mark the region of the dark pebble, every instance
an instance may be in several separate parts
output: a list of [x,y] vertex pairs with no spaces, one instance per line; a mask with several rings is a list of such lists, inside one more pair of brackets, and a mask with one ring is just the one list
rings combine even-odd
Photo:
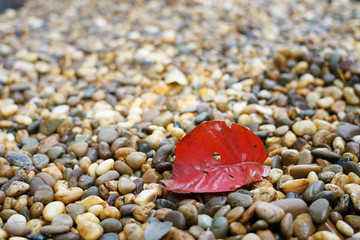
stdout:
[[337,203],[337,198],[333,192],[329,191],[323,191],[319,193],[315,196],[314,201],[318,199],[324,198],[324,199],[328,200],[328,203],[329,201],[331,207],[335,207]]
[[173,223],[172,224],[176,227],[180,229],[185,229],[186,224],[186,220],[184,216],[181,212],[177,211],[172,211],[168,213],[167,213],[164,218],[163,220],[164,222],[168,221]]
[[49,237],[43,234],[31,234],[24,236],[30,240],[45,240],[49,238]]
[[5,157],[9,162],[11,165],[20,167],[24,167],[32,165],[32,160],[27,155],[20,153],[12,151],[9,151]]
[[118,219],[112,218],[107,218],[100,222],[101,227],[103,228],[105,233],[111,232],[118,233],[123,230],[122,229],[123,227],[121,223]]
[[115,233],[106,233],[102,235],[99,239],[100,240],[119,240],[119,235]]
[[319,180],[320,181],[316,181],[310,184],[307,188],[302,194],[302,198],[305,202],[309,203],[313,202],[314,199],[316,195],[320,192],[324,190],[325,186],[324,182]]
[[340,159],[340,156],[338,154],[331,152],[326,151],[319,149],[315,149],[311,151],[312,155],[315,157],[324,159],[332,161],[335,161]]
[[57,235],[52,239],[56,240],[79,240],[81,239],[80,235],[75,233],[70,232],[68,233]]
[[155,207],[156,209],[167,208],[171,209],[176,210],[176,205],[172,202],[166,199],[157,199],[155,202]]

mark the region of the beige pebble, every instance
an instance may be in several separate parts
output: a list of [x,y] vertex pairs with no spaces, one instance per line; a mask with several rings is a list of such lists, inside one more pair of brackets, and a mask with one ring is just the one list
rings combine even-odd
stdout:
[[77,227],[77,230],[80,235],[83,239],[90,239],[88,240],[94,239],[98,239],[102,235],[104,231],[102,227],[97,223],[96,223],[89,221],[80,221]]
[[88,207],[88,212],[90,212],[94,214],[95,216],[99,216],[102,211],[103,211],[104,207],[101,205],[94,205],[95,206],[91,206],[89,209]]
[[40,232],[40,228],[44,225],[44,221],[40,219],[32,219],[30,220],[25,224],[31,228],[31,233],[29,234],[39,234]]
[[289,180],[285,182],[280,185],[280,189],[285,193],[291,192],[295,192],[299,194],[302,194],[305,190],[309,184],[309,183],[308,179],[298,179],[294,180]]
[[336,228],[343,234],[347,237],[350,237],[354,235],[354,231],[352,227],[347,223],[342,220],[338,220],[336,223]]
[[55,195],[55,199],[58,201],[60,201],[66,204],[73,202],[77,200],[82,196],[84,191],[81,188],[77,187],[71,187],[73,188],[63,189],[62,189],[56,192]]
[[329,96],[327,97],[321,98],[317,103],[320,108],[326,109],[331,107],[334,103],[335,102],[333,98]]
[[245,235],[240,239],[243,240],[261,240],[261,239],[257,234],[253,233],[249,233]]
[[296,135],[300,136],[307,135],[312,135],[316,132],[317,128],[315,124],[312,121],[308,120],[302,120],[293,124],[292,129]]
[[111,206],[107,206],[109,207],[104,208],[104,210],[100,212],[100,219],[103,220],[107,218],[111,218],[120,219],[121,215],[119,209],[116,209],[118,208]]
[[273,169],[271,169],[268,176],[269,181],[273,184],[274,184],[280,179],[283,174],[283,171],[281,169],[275,168]]
[[344,97],[347,103],[353,105],[358,105],[360,103],[360,99],[359,98],[355,93],[354,88],[350,87],[345,87],[343,90]]
[[19,214],[15,214],[13,215],[8,219],[6,223],[14,223],[21,224],[25,225],[26,223],[26,219],[23,215]]
[[118,189],[120,193],[124,195],[128,193],[130,193],[134,191],[136,187],[136,184],[125,177],[121,177],[118,182]]
[[80,201],[76,202],[75,203],[80,205],[84,207],[85,207],[86,211],[87,210],[91,207],[95,205],[102,205],[104,208],[108,206],[108,204],[103,200],[100,197],[96,196],[90,196]]
[[135,223],[128,223],[130,224],[126,224],[124,228],[124,232],[126,239],[127,240],[139,240],[144,238],[144,232],[143,228],[138,225]]
[[75,220],[76,224],[79,225],[79,223],[86,221],[91,221],[89,222],[98,223],[96,224],[100,223],[99,217],[98,219],[94,214],[90,212],[87,212],[77,216]]
[[156,191],[152,190],[143,190],[135,199],[135,203],[139,205],[145,205],[150,202],[155,202],[157,195]]
[[8,237],[8,233],[4,230],[0,228],[0,239],[7,239]]
[[281,208],[277,206],[273,205],[272,205],[269,203],[263,202],[259,202],[256,206],[255,213],[256,211],[257,216],[258,216],[263,219],[270,224],[272,224],[279,223],[285,214],[285,211]]
[[141,166],[145,163],[146,159],[146,154],[141,152],[131,152],[126,158],[126,163],[133,169],[140,169]]
[[335,234],[328,231],[318,231],[320,232],[316,232],[313,236],[315,240],[340,240],[340,238],[336,235]]
[[307,178],[309,182],[309,184],[314,183],[312,182],[318,181],[318,177],[316,173],[313,171],[311,171],[311,173],[310,171],[307,177]]
[[15,114],[18,110],[19,109],[17,105],[15,104],[11,104],[9,105],[3,106],[0,111],[3,116],[7,118],[10,117]]
[[112,169],[114,168],[114,161],[113,159],[109,159],[104,161],[96,168],[96,174],[100,176]]
[[44,207],[42,215],[45,220],[50,221],[56,216],[65,212],[65,206],[63,202],[57,201],[55,201],[48,204]]

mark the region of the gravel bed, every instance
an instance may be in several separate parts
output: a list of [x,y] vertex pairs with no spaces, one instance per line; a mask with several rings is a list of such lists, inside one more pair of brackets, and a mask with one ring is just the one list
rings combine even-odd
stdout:
[[[360,61],[360,5],[357,1],[223,0],[180,0],[124,1],[66,0],[60,1],[28,0],[22,8],[5,10],[0,15],[0,239],[61,240],[93,239],[176,240],[185,239],[270,240],[274,239],[323,240],[360,239]],[[175,145],[200,123],[211,120],[222,120],[228,124],[237,123],[248,128],[262,140],[268,156],[264,164],[272,167],[268,177],[230,193],[208,194],[176,194],[167,190],[161,180],[171,179]]]

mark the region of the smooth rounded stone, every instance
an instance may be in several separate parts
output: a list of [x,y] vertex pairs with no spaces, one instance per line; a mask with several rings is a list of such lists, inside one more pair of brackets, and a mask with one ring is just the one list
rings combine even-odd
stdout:
[[176,205],[172,202],[166,199],[157,199],[155,202],[155,207],[156,209],[167,208],[171,209],[176,210]]
[[268,223],[270,224],[274,224],[280,222],[284,215],[285,215],[285,211],[281,208],[275,205],[265,202],[259,202],[256,206],[255,213],[256,211],[257,216],[264,220]]
[[175,146],[173,143],[168,143],[170,144],[165,144],[160,147],[156,153],[153,160],[152,165],[152,166],[156,168],[159,163],[166,162],[167,159],[173,150],[174,150]]
[[208,230],[203,232],[199,235],[198,240],[216,240],[216,238],[213,232],[212,232]]
[[49,185],[43,184],[42,186],[41,184],[35,192],[33,198],[33,202],[40,202],[44,204],[47,204],[53,201],[55,197],[55,196],[52,189]]
[[313,223],[309,214],[307,213],[302,213],[295,218],[293,224],[293,233],[298,239],[303,240],[312,235],[315,231],[315,227]]
[[77,216],[82,214],[85,213],[85,207],[78,204],[75,204],[71,203],[66,206],[66,211],[71,217],[74,222]]
[[119,137],[119,133],[115,130],[110,128],[106,128],[101,130],[100,131],[98,134],[98,142],[105,142],[109,144],[111,144]]
[[144,239],[147,240],[157,240],[161,239],[168,233],[169,233],[172,227],[172,223],[170,222],[152,222],[145,228],[144,235]]
[[140,169],[141,166],[145,163],[146,159],[146,154],[141,152],[131,152],[126,158],[126,164],[130,166],[131,168],[135,170]]
[[46,167],[49,163],[49,157],[47,155],[43,154],[37,154],[33,155],[33,163],[36,168],[41,169]]
[[339,165],[335,164],[333,164],[323,167],[322,172],[324,172],[328,171],[332,172],[336,174],[336,173],[343,172],[343,168]]
[[144,237],[144,229],[142,227],[135,223],[127,223],[124,228],[124,232],[126,240],[134,240],[143,239]]
[[340,159],[340,155],[336,153],[323,150],[319,149],[315,149],[311,151],[312,155],[317,158],[321,158],[323,159],[332,161],[336,161]]
[[336,234],[329,231],[319,231],[317,232],[313,235],[314,240],[315,239],[316,240],[324,240],[322,239],[329,240],[341,240]]
[[105,183],[106,182],[111,180],[118,179],[120,175],[117,171],[113,170],[110,170],[103,174],[99,177],[96,179],[95,184],[98,186]]
[[285,193],[291,192],[295,192],[299,194],[302,194],[308,186],[309,185],[309,181],[310,180],[302,178],[304,179],[299,179],[284,181],[286,182],[281,183],[279,187],[280,187],[281,191]]
[[336,227],[339,231],[340,232],[347,237],[350,237],[354,235],[354,231],[352,227],[348,224],[345,222],[341,220],[340,220],[336,222]]
[[57,119],[49,119],[47,120],[41,120],[40,125],[40,132],[46,135],[49,135],[55,132],[58,127],[62,121],[63,120]]
[[[197,225],[193,225],[195,226],[191,226],[189,229],[189,233],[193,236],[196,238],[194,239],[199,239],[199,238],[205,231],[204,229]],[[210,230],[209,232],[213,235],[213,234]],[[215,239],[215,237],[212,238]]]
[[47,235],[43,234],[29,234],[24,236],[27,237],[25,238],[32,240],[47,240],[49,237]]
[[345,194],[341,196],[337,203],[337,205],[335,209],[337,211],[340,213],[341,213],[345,214],[348,210],[350,205],[350,196],[347,194]]
[[334,162],[334,164],[340,165],[343,169],[345,173],[344,165],[346,164],[346,163],[351,161],[351,158],[349,157],[341,157],[339,160]]
[[100,240],[119,240],[119,235],[115,233],[106,233],[102,235],[99,239]]
[[350,225],[354,230],[356,233],[360,231],[360,216],[356,215],[347,215],[344,217],[344,221]]
[[239,220],[242,215],[244,212],[244,208],[240,206],[238,207],[236,207],[232,209],[226,214],[226,218],[227,218],[229,223],[231,223]]
[[112,218],[107,218],[100,222],[100,226],[103,228],[105,233],[112,232],[118,233],[123,230],[122,229],[123,227],[121,223],[118,219]]
[[104,231],[102,227],[99,224],[89,221],[84,220],[86,221],[82,221],[77,225],[77,229],[80,236],[84,239],[98,239],[102,235]]
[[42,226],[40,229],[40,233],[48,235],[53,235],[66,233],[70,231],[70,226],[64,225],[49,225],[45,226]]
[[37,177],[41,178],[44,182],[46,184],[52,187],[53,189],[54,185],[55,187],[56,181],[49,173],[43,172],[39,172],[41,173],[36,174],[36,178]]
[[[30,181],[30,186],[29,193],[30,195],[34,195],[34,194],[38,189],[40,186],[45,185],[46,185],[42,179],[38,177],[33,177]],[[51,188],[50,185],[49,187]]]
[[227,197],[227,203],[230,204],[232,208],[239,206],[243,206],[241,207],[247,208],[253,203],[253,199],[248,195],[242,193],[236,192],[232,192],[234,193],[230,193]]
[[59,201],[55,201],[48,204],[44,207],[43,212],[42,214],[44,219],[48,221],[52,221],[52,219],[58,215],[59,215],[65,212],[65,207],[64,203],[63,203]]
[[52,219],[51,224],[54,225],[65,225],[71,227],[73,226],[73,220],[70,215],[65,214],[61,214],[56,216]]
[[261,240],[261,239],[257,234],[253,233],[248,233],[242,237],[241,240]]
[[349,174],[351,172],[355,173],[356,175],[360,177],[360,166],[356,163],[352,161],[349,161],[345,163],[343,169],[345,174]]
[[338,126],[335,132],[335,133],[346,141],[348,141],[352,138],[357,135],[360,135],[360,127],[356,125],[345,123],[347,124],[345,124]]
[[96,174],[100,176],[106,173],[112,169],[114,165],[114,160],[112,159],[108,159],[106,160],[99,164],[99,165],[96,169]]
[[346,145],[344,152],[348,152],[354,154],[354,155],[358,155],[360,151],[360,148],[359,143],[353,142],[347,142]]
[[308,120],[303,120],[296,122],[292,125],[292,129],[297,136],[309,135],[313,135],[316,132],[317,128],[315,124],[312,121]]
[[23,215],[19,214],[15,214],[11,216],[7,219],[7,223],[14,223],[21,224],[25,225],[27,220],[26,219]]
[[205,207],[205,212],[207,212],[212,208],[215,206],[221,206],[225,205],[227,201],[227,197],[225,196],[214,196],[216,197],[212,197],[211,199],[206,202]]
[[291,213],[287,213],[282,219],[280,223],[280,230],[282,234],[285,238],[290,238],[292,236],[293,232],[293,217]]
[[331,171],[322,171],[324,172],[320,172],[318,175],[319,180],[325,183],[330,183],[333,178],[335,175],[335,173]]
[[5,157],[12,166],[24,167],[31,166],[32,164],[32,160],[26,155],[20,152],[10,151],[6,154],[6,156]]
[[262,220],[257,220],[255,223],[250,226],[247,230],[247,232],[255,232],[259,230],[264,230],[268,228],[269,226],[269,225],[266,221]]
[[287,213],[291,213],[294,218],[298,215],[302,213],[306,213],[308,211],[308,207],[305,201],[301,200],[303,199],[287,198],[289,199],[284,199],[275,201],[270,204],[272,204],[281,208]]
[[207,112],[203,112],[199,114],[195,117],[194,122],[197,126],[198,125],[203,122],[206,121],[208,121],[210,117],[210,114]]
[[210,231],[213,232],[216,238],[224,238],[228,232],[229,226],[228,220],[224,217],[220,217],[216,219],[212,222],[212,223],[210,227]]
[[55,147],[51,147],[47,153],[47,156],[51,159],[49,160],[54,160],[61,157],[65,152],[64,148],[60,146],[53,146]]
[[83,188],[81,189],[85,190],[89,188],[93,185],[95,184],[95,179],[90,176],[86,175],[82,175],[79,179],[78,183],[78,187]]
[[124,174],[131,175],[133,174],[133,171],[129,165],[128,165],[124,162],[120,160],[116,161],[115,161],[114,165],[114,169],[122,175]]
[[333,192],[329,191],[322,191],[315,195],[314,201],[322,198],[327,199],[330,204],[331,208],[332,207],[336,206],[337,202],[337,198],[335,194]]
[[90,196],[99,196],[99,191],[97,187],[93,186],[89,188],[83,193],[83,194],[80,200],[82,200]]
[[120,210],[119,208],[122,217],[127,216],[128,216],[132,215],[137,206],[136,204],[126,204],[122,206],[121,205]]
[[135,203],[139,205],[145,205],[150,202],[154,202],[156,200],[157,194],[155,190],[143,190],[135,199]]
[[55,193],[55,199],[58,201],[60,201],[66,204],[73,202],[77,200],[83,195],[83,191],[81,188],[77,187],[71,187],[73,188],[61,189]]
[[322,191],[324,190],[325,186],[324,182],[319,180],[320,181],[316,181],[310,184],[307,189],[303,192],[301,196],[303,200],[307,203],[309,203],[313,202],[316,195],[317,194]]
[[122,177],[118,182],[118,189],[120,193],[124,195],[130,193],[132,193],[136,188],[136,184],[127,178],[126,177]]
[[184,215],[186,222],[186,224],[189,228],[189,226],[196,225],[198,222],[198,213],[197,209],[194,205],[188,204],[187,204],[179,207],[178,210],[180,212]]
[[9,197],[16,197],[21,195],[28,191],[30,189],[30,185],[24,182],[18,181],[13,181],[10,185],[6,192],[6,195]]
[[186,220],[184,215],[179,211],[170,211],[170,212],[166,214],[163,220],[164,222],[167,221],[172,222],[172,224],[176,227],[180,229],[185,229],[186,224]]
[[24,224],[16,223],[7,223],[4,225],[4,229],[9,235],[18,236],[24,236],[30,233],[31,232],[31,228],[28,226]]
[[330,207],[329,202],[325,199],[319,199],[315,201],[309,206],[308,213],[309,213],[311,217],[313,222],[316,224],[321,224],[325,222],[328,218],[330,214]]
[[327,130],[320,130],[316,132],[313,136],[313,144],[316,148],[317,147],[321,144],[325,142],[325,138],[329,135],[331,134],[331,132]]
[[284,150],[281,154],[281,160],[284,165],[287,166],[291,164],[298,164],[298,163],[300,159],[299,152],[297,150],[291,149],[287,149],[289,150]]
[[230,205],[227,205],[220,207],[218,211],[217,210],[213,217],[214,220],[219,217],[225,217],[227,213],[231,210],[231,206]]
[[198,217],[198,221],[197,225],[198,225],[204,229],[206,229],[210,227],[213,221],[213,220],[209,215],[203,214],[199,214]]
[[80,158],[84,156],[85,156],[86,152],[87,154],[88,148],[88,143],[86,142],[76,142],[74,143],[70,146],[68,151],[71,152],[73,152],[76,156],[76,157]]
[[321,167],[319,165],[315,164],[305,164],[301,165],[297,165],[290,168],[290,175],[294,177],[296,179],[302,178],[306,178],[311,171],[313,171],[316,173],[320,172],[321,171]]

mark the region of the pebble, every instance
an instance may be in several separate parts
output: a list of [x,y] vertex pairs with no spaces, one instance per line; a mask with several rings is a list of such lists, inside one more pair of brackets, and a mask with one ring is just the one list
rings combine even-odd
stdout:
[[139,205],[145,205],[150,202],[155,202],[157,195],[155,191],[153,190],[143,190],[135,199],[135,203]]
[[281,232],[284,237],[289,238],[292,236],[293,232],[293,215],[290,213],[286,213],[282,219],[280,223],[280,228]]
[[315,227],[313,223],[309,214],[307,213],[303,213],[295,217],[293,224],[293,234],[300,240],[304,240],[308,237],[315,233]]
[[314,234],[314,239],[319,240],[325,239],[328,240],[340,240],[340,239],[336,234],[326,231],[319,231]]
[[276,206],[269,203],[263,202],[259,202],[256,206],[256,210],[255,210],[258,217],[265,220],[267,223],[272,224],[279,223],[285,214],[285,211],[281,208]]
[[83,221],[82,221],[77,224],[77,230],[80,236],[84,239],[98,239],[102,235],[104,231],[102,227],[98,224],[90,221],[85,221],[87,220]]
[[19,223],[7,223],[4,225],[4,229],[9,235],[20,236],[24,236],[30,233],[31,232],[31,228],[29,226]]
[[100,240],[119,240],[119,235],[115,233],[106,233],[102,235],[99,239]]
[[109,128],[104,128],[106,129],[102,129],[98,134],[98,142],[105,142],[109,144],[111,144],[117,139],[119,135],[117,131],[113,129]]
[[320,192],[324,190],[325,186],[324,182],[319,180],[320,181],[316,181],[310,184],[307,189],[303,192],[302,196],[301,196],[304,201],[308,203],[310,203],[314,201],[316,195]]
[[53,235],[66,233],[70,231],[70,226],[64,225],[49,225],[45,226],[42,226],[40,229],[40,233],[47,235]]
[[7,153],[5,157],[9,162],[12,165],[20,167],[26,167],[32,165],[32,160],[26,155],[22,153],[11,151]]
[[49,159],[47,155],[43,154],[37,154],[33,155],[33,163],[36,168],[41,169],[46,167],[49,163]]
[[212,223],[213,219],[208,215],[204,214],[199,214],[198,217],[198,222],[197,224],[204,229],[206,229],[210,227]]
[[52,239],[57,240],[80,240],[80,235],[76,233],[69,232],[69,233],[60,234],[53,237],[55,238]]
[[189,227],[198,223],[198,212],[197,208],[193,205],[189,204],[187,204],[179,207],[178,210],[180,212],[184,215],[186,221],[186,225]]
[[281,208],[287,213],[291,213],[294,219],[298,214],[305,213],[308,211],[308,207],[306,203],[301,199],[281,199],[283,200],[278,200],[271,203],[272,204]]
[[354,229],[348,224],[342,220],[340,220],[336,222],[336,227],[339,231],[340,232],[347,237],[350,237],[354,235]]
[[335,133],[346,141],[348,141],[352,138],[357,135],[360,135],[360,127],[356,125],[350,124],[346,123],[348,124],[345,124],[338,126],[335,132]]
[[170,222],[152,222],[145,228],[144,235],[144,239],[147,240],[156,240],[161,239],[168,233],[169,233],[172,227],[172,223]]
[[232,192],[234,193],[230,193],[227,197],[227,201],[229,205],[230,204],[234,209],[234,207],[243,206],[241,207],[247,208],[253,203],[253,199],[248,195],[242,193],[236,192]]
[[96,179],[95,184],[98,186],[105,183],[106,182],[113,180],[118,179],[120,175],[117,171],[113,170],[110,170],[106,172]]
[[100,222],[100,226],[103,228],[105,233],[112,232],[119,233],[122,229],[123,228],[122,224],[118,219],[112,218],[108,218],[106,219],[105,219]]
[[27,220],[26,219],[23,215],[19,214],[15,214],[11,216],[7,219],[6,223],[14,223],[21,224],[25,225]]
[[324,159],[332,161],[335,161],[340,159],[340,156],[337,154],[332,152],[326,151],[319,149],[315,149],[311,151],[312,155],[315,157]]
[[325,199],[318,199],[311,204],[308,211],[311,217],[312,221],[316,224],[321,224],[325,222],[328,218],[330,214],[330,207],[329,202]]
[[73,226],[73,220],[70,215],[65,214],[61,214],[56,216],[52,219],[51,224],[52,225],[65,225],[71,227]]
[[216,219],[215,219],[212,223],[210,227],[210,231],[213,232],[214,236],[217,238],[224,238],[228,232],[229,226],[228,220],[224,217],[220,217]]
[[143,239],[144,237],[144,232],[143,228],[138,225],[135,223],[128,223],[130,224],[126,224],[124,228],[124,233],[127,240],[134,240]]
[[297,136],[302,136],[306,134],[307,135],[312,135],[316,132],[317,128],[315,124],[312,121],[308,120],[302,120],[293,124],[292,129]]
[[46,205],[43,210],[42,215],[44,219],[48,221],[52,221],[52,219],[58,215],[63,214],[65,211],[65,207],[64,203],[63,203],[59,201],[55,201]]
[[184,215],[179,211],[170,211],[165,215],[163,220],[164,222],[168,221],[172,223],[173,225],[174,226],[180,229],[185,229],[186,223],[186,219]]
[[83,194],[84,191],[81,188],[77,187],[71,187],[73,188],[62,189],[56,192],[55,195],[55,200],[60,201],[66,204],[73,202],[79,199],[80,199]]
[[73,152],[76,156],[76,157],[80,158],[84,156],[85,156],[86,152],[87,154],[88,148],[88,143],[84,142],[78,142],[74,143],[70,146],[69,151],[69,152]]

